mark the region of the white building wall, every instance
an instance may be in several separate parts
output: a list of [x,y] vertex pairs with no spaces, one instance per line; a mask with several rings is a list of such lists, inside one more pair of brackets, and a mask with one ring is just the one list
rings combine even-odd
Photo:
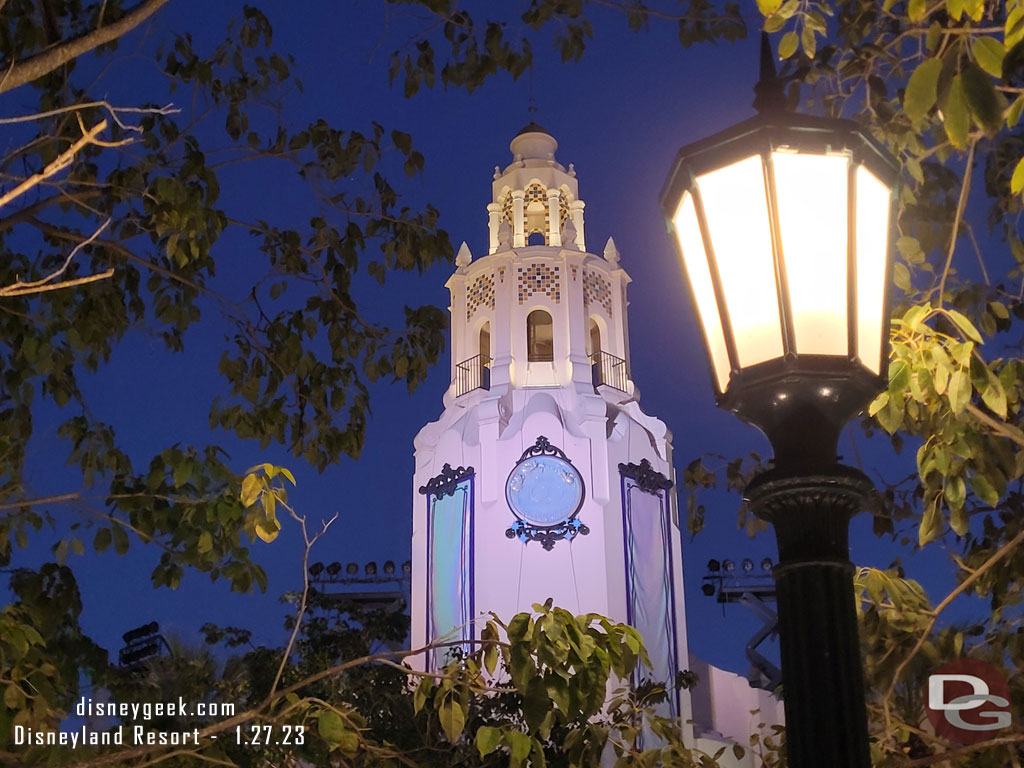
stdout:
[[[595,387],[588,350],[590,317],[596,318],[601,330],[601,351],[628,361],[626,275],[614,243],[610,239],[602,256],[584,251],[582,205],[574,172],[554,160],[555,139],[529,130],[512,141],[514,160],[504,171],[496,170],[488,213],[490,235],[487,255],[474,261],[467,246],[460,249],[457,269],[446,285],[451,290],[452,384],[444,395],[444,409],[438,420],[424,427],[416,437],[413,488],[413,545],[412,646],[426,645],[428,564],[425,496],[419,491],[447,465],[474,470],[473,573],[470,586],[477,616],[493,611],[504,619],[549,599],[573,613],[596,612],[617,621],[627,621],[627,579],[620,466],[648,461],[652,470],[673,481],[671,436],[663,423],[641,411],[631,376],[620,383],[623,391],[606,385]],[[590,531],[550,547],[506,535],[516,519],[505,497],[505,481],[522,455],[542,435],[563,452],[581,474],[586,490],[578,518]],[[681,543],[674,489],[665,494],[671,521],[671,564],[676,665],[688,669]],[[746,699],[732,701],[729,678],[711,674],[714,696],[701,704],[726,735],[742,735]],[[484,321],[490,326],[490,388],[459,391],[457,365],[479,355],[479,329]],[[540,184],[548,223],[564,204],[566,219],[544,233],[554,244],[526,246],[529,209],[523,191],[535,184]],[[550,314],[553,322],[553,362],[528,361],[526,316],[539,307]],[[681,692],[680,713],[685,738],[692,739],[695,714],[688,692]]]

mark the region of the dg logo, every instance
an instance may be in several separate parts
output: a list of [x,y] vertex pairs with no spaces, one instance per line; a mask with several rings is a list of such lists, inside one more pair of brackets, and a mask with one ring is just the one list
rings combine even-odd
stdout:
[[966,745],[977,743],[992,737],[994,733],[1011,725],[1009,686],[1005,677],[996,667],[980,660],[965,658],[947,663],[929,676],[927,710],[928,717],[938,735],[959,744]]

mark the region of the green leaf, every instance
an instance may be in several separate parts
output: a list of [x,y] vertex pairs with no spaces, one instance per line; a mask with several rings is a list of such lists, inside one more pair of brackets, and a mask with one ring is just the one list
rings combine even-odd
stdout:
[[799,41],[797,34],[792,30],[783,35],[778,48],[778,55],[780,59],[788,59],[796,52]]
[[185,485],[190,478],[192,473],[192,461],[185,459],[175,466],[172,475],[175,486],[180,488]]
[[945,393],[947,389],[950,376],[950,371],[948,367],[945,363],[941,362],[936,365],[936,369],[933,381],[934,388],[937,394],[941,395]]
[[947,395],[950,403],[951,410],[956,414],[962,412],[968,403],[972,392],[972,386],[970,378],[967,372],[962,368],[953,373],[950,378]]
[[522,708],[528,728],[532,731],[536,731],[544,719],[551,707],[551,703],[543,677],[535,676],[529,682],[523,701]]
[[924,19],[926,12],[926,0],[909,0],[908,7],[908,17],[911,22],[917,23]]
[[94,548],[97,553],[101,553],[108,549],[112,541],[112,536],[109,528],[100,528],[97,532],[94,538]]
[[975,39],[972,49],[977,64],[986,72],[996,78],[1002,78],[1002,64],[1007,50],[1000,41],[993,37],[986,36]]
[[281,528],[280,523],[275,519],[259,519],[254,525],[255,532],[260,539],[266,543],[271,543],[276,539]]
[[115,551],[119,555],[123,555],[129,550],[129,539],[127,534],[121,526],[117,525],[112,528],[112,534]]
[[971,487],[975,495],[991,507],[995,507],[999,501],[999,494],[993,486],[987,477],[981,474],[974,474],[970,480]]
[[805,24],[804,28],[801,35],[801,42],[805,55],[810,58],[814,57],[816,50],[816,38],[813,30],[810,25]]
[[916,238],[908,236],[902,236],[895,241],[897,248],[904,259],[911,260],[915,258],[921,251],[921,247],[919,242]]
[[951,510],[950,517],[950,523],[951,527],[956,534],[962,536],[966,534],[969,528],[969,519],[965,508],[963,506]]
[[481,757],[485,757],[492,752],[499,746],[502,736],[501,730],[495,727],[489,726],[481,726],[476,733],[475,744]]
[[1024,6],[1016,6],[1007,16],[1004,29],[1004,42],[1007,49],[1011,49],[1019,42],[1024,39]]
[[1011,178],[1010,186],[1012,194],[1020,194],[1024,189],[1024,156],[1017,163]]
[[961,74],[964,90],[970,110],[977,122],[986,132],[990,136],[994,135],[1003,125],[1003,115],[1006,108],[1005,101],[995,89],[992,79],[975,64],[967,64]]
[[213,547],[213,541],[211,533],[208,531],[203,531],[200,536],[197,545],[197,551],[201,554],[205,554],[211,551]]
[[1007,127],[1012,129],[1018,124],[1021,114],[1024,109],[1024,95],[1022,95],[1017,97],[1010,107],[1006,116]]
[[1002,419],[1007,418],[1007,400],[1005,391],[998,377],[990,371],[987,371],[987,385],[981,394],[985,405]]
[[248,507],[254,504],[263,488],[263,483],[260,477],[254,474],[247,474],[243,481],[240,496],[243,506]]
[[909,331],[916,331],[921,323],[931,311],[930,302],[925,304],[912,306],[904,315],[902,321]]
[[532,635],[532,628],[531,624],[532,620],[530,614],[524,612],[516,615],[509,623],[507,631],[508,640],[512,643],[517,643],[524,640],[529,640]]
[[431,691],[432,683],[430,679],[424,677],[420,682],[415,691],[414,696],[414,712],[419,713],[422,709]]
[[919,528],[919,545],[923,546],[929,542],[941,536],[943,528],[943,519],[937,501],[927,504],[926,509]]
[[893,281],[895,285],[903,291],[909,293],[911,289],[910,274],[909,270],[906,265],[897,260],[893,265]]
[[886,406],[890,398],[890,395],[888,391],[884,391],[877,396],[871,403],[868,408],[868,415],[873,417]]
[[13,710],[17,710],[23,707],[25,702],[25,697],[19,686],[15,682],[7,685],[4,691],[3,700],[4,705],[9,709]]
[[891,398],[885,407],[877,413],[876,418],[881,425],[889,434],[893,434],[899,429],[902,424],[904,415],[904,403],[902,398],[896,399]]
[[325,739],[329,744],[336,744],[340,742],[346,730],[347,730],[340,716],[335,712],[331,710],[324,710],[319,713],[317,726],[319,735]]
[[463,731],[465,726],[465,715],[461,706],[458,702],[452,700],[451,697],[447,697],[441,706],[439,713],[440,724],[449,742],[453,744],[457,742]]
[[904,111],[912,122],[916,122],[925,116],[936,102],[938,78],[942,68],[942,59],[932,57],[927,59],[918,65],[910,77],[904,95]]
[[970,117],[962,75],[958,74],[952,80],[943,113],[943,125],[948,138],[955,148],[962,149],[966,147],[970,124]]
[[517,731],[510,731],[506,733],[506,739],[510,746],[511,766],[514,768],[520,767],[529,755],[531,751],[532,744],[529,736]]
[[904,360],[894,360],[889,367],[889,380],[888,391],[892,397],[902,397],[903,392],[908,388],[911,373],[910,368]]
[[965,336],[977,343],[983,343],[982,337],[977,329],[966,316],[956,310],[949,309],[945,311],[949,317]]

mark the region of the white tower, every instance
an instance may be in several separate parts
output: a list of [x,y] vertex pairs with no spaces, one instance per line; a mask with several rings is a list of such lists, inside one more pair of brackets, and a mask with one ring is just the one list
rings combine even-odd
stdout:
[[[505,619],[547,599],[574,613],[595,612],[633,625],[643,634],[653,665],[642,676],[672,684],[678,671],[688,667],[679,532],[673,479],[671,437],[664,423],[642,412],[629,367],[626,288],[629,282],[611,238],[599,256],[586,250],[583,208],[574,169],[555,160],[556,140],[533,122],[512,140],[513,163],[494,172],[487,255],[474,260],[464,242],[458,253],[456,271],[447,283],[451,296],[451,380],[440,419],[422,428],[415,440],[412,618],[412,648],[439,637],[467,638],[480,632],[472,619],[491,610]],[[690,698],[684,690],[672,696],[665,712],[690,721]],[[444,661],[440,656],[419,662],[432,667]]]

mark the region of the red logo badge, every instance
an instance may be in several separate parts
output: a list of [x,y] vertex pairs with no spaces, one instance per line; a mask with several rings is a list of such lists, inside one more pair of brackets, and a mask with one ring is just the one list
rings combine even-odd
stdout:
[[992,737],[994,732],[1009,727],[1011,723],[1009,685],[1001,671],[988,663],[975,659],[965,658],[946,663],[928,678],[927,715],[937,734],[951,741],[964,745],[974,744]]

